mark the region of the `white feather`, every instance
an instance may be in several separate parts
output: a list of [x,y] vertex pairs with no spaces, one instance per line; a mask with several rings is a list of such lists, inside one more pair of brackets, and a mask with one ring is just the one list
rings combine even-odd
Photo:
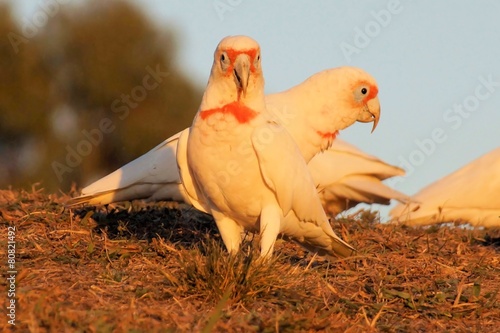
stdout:
[[445,177],[426,187],[412,197],[412,202],[406,205],[400,204],[389,213],[395,221],[410,225],[427,225],[446,222],[464,222],[475,226],[500,227],[500,147],[489,153],[477,159]]
[[404,170],[386,163],[374,156],[365,153],[350,144],[337,138],[329,149],[317,155],[309,162],[308,166],[317,187],[323,205],[327,211],[335,215],[360,203],[368,203],[389,204],[391,199],[406,202],[410,199],[404,194],[389,187],[381,182],[387,178],[404,175]]
[[140,199],[155,200],[162,200],[185,201],[189,202],[189,198],[185,194],[184,187],[181,183],[178,170],[176,166],[176,157],[177,143],[181,132],[164,141],[148,152],[108,175],[102,178],[82,189],[82,196],[71,199],[68,203],[68,206],[84,203],[95,204],[106,204],[114,202]]

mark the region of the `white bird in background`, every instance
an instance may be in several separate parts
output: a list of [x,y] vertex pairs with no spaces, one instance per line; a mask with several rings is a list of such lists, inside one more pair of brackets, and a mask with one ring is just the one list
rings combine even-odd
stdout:
[[337,138],[330,148],[318,154],[309,162],[308,166],[317,187],[323,206],[328,213],[335,215],[360,203],[375,203],[389,205],[391,198],[403,202],[409,202],[409,197],[404,194],[385,185],[381,181],[391,177],[402,176],[406,173],[403,169],[386,163],[376,157],[365,153],[348,143]]
[[[356,99],[367,85],[374,87],[373,91],[377,90],[375,80],[368,74],[360,69],[351,67],[342,67],[323,71],[315,74],[302,83],[284,92],[266,96],[267,111],[281,124],[285,127],[294,138],[306,160],[312,159],[315,171],[313,175],[315,184],[322,190],[320,194],[325,205],[331,212],[338,213],[338,207],[351,207],[354,202],[379,203],[388,203],[390,199],[401,200],[405,195],[384,185],[380,180],[401,174],[400,170],[358,150],[352,146],[347,150],[338,140],[333,140],[335,133],[351,124],[353,116],[358,114],[358,121],[374,121],[374,129],[378,121],[380,110],[376,94],[366,105],[356,103]],[[114,202],[138,199],[156,200],[171,200],[185,202],[203,210],[196,198],[189,198],[180,179],[178,167],[181,171],[187,167],[184,161],[176,161],[178,139],[187,129],[169,138],[145,154],[83,189],[82,196],[69,200],[68,206],[84,203],[95,204],[106,204]],[[325,151],[328,153],[317,154],[333,141],[333,146]],[[180,156],[185,156],[185,145],[181,150]],[[350,179],[348,191],[345,182]],[[370,110],[362,112],[366,107]],[[323,133],[323,137],[317,133]]]
[[323,71],[315,74],[302,83],[278,94],[267,95],[266,102],[268,111],[279,123],[283,125],[295,140],[307,164],[319,152],[329,148],[340,130],[347,128],[355,122],[373,122],[372,132],[377,126],[380,115],[380,106],[378,96],[378,87],[374,78],[360,68],[346,66]]
[[411,202],[407,204],[400,204],[390,211],[391,217],[397,222],[409,225],[427,225],[448,222],[455,222],[468,223],[474,226],[495,227],[500,227],[500,148],[498,148],[479,158],[441,179],[429,185],[413,196]]
[[283,234],[307,248],[321,254],[348,256],[355,250],[335,234],[322,207],[306,164],[295,143],[284,127],[273,121],[267,112],[264,95],[264,80],[261,67],[260,47],[253,39],[243,36],[231,36],[223,39],[216,49],[210,77],[199,110],[187,135],[181,136],[179,146],[186,144],[187,171],[181,172],[183,182],[193,184],[192,188],[186,188],[191,196],[197,197],[205,210],[210,212],[215,220],[225,245],[231,254],[239,250],[243,230],[260,233],[261,255],[265,257],[272,255],[274,244],[279,234]]

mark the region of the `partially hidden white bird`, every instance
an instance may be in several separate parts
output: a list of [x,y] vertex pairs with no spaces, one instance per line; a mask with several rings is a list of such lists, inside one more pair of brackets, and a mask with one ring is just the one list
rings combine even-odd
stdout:
[[386,185],[382,181],[392,177],[405,175],[404,169],[388,164],[376,157],[365,153],[354,146],[337,138],[330,148],[318,154],[309,162],[308,166],[317,187],[323,206],[328,213],[336,215],[343,211],[353,207],[360,203],[389,205],[391,198],[405,203],[411,200],[408,196]]
[[[302,83],[286,91],[266,96],[267,111],[276,121],[284,126],[296,141],[306,161],[310,160],[315,165],[313,175],[315,183],[321,190],[320,195],[329,212],[338,213],[340,207],[349,207],[364,198],[363,202],[372,203],[387,203],[391,199],[401,200],[405,195],[384,185],[380,180],[401,174],[401,170],[364,153],[352,146],[348,149],[339,139],[334,140],[337,131],[346,128],[355,120],[362,122],[373,121],[376,128],[380,114],[380,108],[377,95],[378,89],[375,81],[369,74],[358,68],[350,67],[341,67],[323,71],[315,74]],[[188,134],[187,129],[169,138],[142,156],[84,188],[80,197],[73,198],[68,202],[69,206],[83,203],[102,204],[135,199],[160,200],[171,200],[185,202],[203,210],[202,206],[197,202],[198,198],[191,198],[186,194],[185,185],[181,182],[179,172],[187,168],[185,159],[176,160],[179,136]],[[185,145],[181,146],[180,156],[185,156]],[[346,180],[350,180],[348,191],[345,185]],[[324,150],[324,154],[317,154]]]
[[352,254],[354,249],[335,234],[322,207],[306,163],[294,141],[285,128],[274,121],[266,111],[264,92],[264,80],[261,65],[260,47],[257,42],[247,36],[231,36],[223,39],[216,48],[210,77],[199,109],[188,134],[180,137],[179,145],[186,143],[187,168],[181,175],[183,182],[193,184],[192,188],[186,188],[190,196],[200,198],[199,202],[214,218],[227,249],[231,254],[239,250],[244,230],[260,234],[261,256],[266,257],[271,256],[277,236],[281,234],[320,254],[345,257]]
[[475,160],[452,173],[426,187],[411,197],[411,202],[404,204],[400,204],[390,211],[390,215],[394,222],[410,225],[417,225],[421,226],[449,222],[468,223],[474,226],[495,227],[500,227],[500,147]]

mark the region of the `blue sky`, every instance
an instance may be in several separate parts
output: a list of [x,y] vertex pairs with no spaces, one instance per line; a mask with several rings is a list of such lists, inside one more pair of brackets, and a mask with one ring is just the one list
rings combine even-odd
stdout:
[[[379,128],[370,135],[371,124],[356,124],[341,133],[341,138],[390,163],[404,166],[408,171],[407,177],[389,183],[400,191],[411,194],[498,146],[500,142],[500,26],[500,1],[411,1],[407,0],[377,1],[268,1],[232,0],[186,1],[136,0],[135,3],[151,16],[158,26],[172,28],[177,32],[180,52],[176,60],[180,68],[200,87],[205,87],[211,66],[213,50],[222,37],[241,33],[253,37],[261,45],[267,93],[279,92],[299,83],[314,73],[328,68],[346,65],[358,66],[369,72],[378,80],[382,113]],[[25,0],[19,7],[18,15],[29,17],[42,3],[55,0]]]

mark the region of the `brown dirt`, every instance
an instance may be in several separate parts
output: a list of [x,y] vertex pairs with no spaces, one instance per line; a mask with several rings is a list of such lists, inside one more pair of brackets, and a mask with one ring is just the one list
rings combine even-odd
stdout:
[[[250,235],[240,255],[233,257],[227,255],[212,219],[191,209],[171,204],[147,205],[141,202],[97,208],[90,207],[69,211],[62,206],[69,196],[49,194],[35,188],[31,191],[0,190],[0,251],[3,264],[7,262],[8,226],[16,226],[16,330],[22,332],[328,332],[500,332],[500,230],[475,230],[445,226],[418,229],[377,223],[377,214],[364,211],[333,222],[335,230],[359,250],[356,256],[342,260],[329,260],[313,256],[291,242],[277,241],[276,256],[269,262],[259,262],[255,242]],[[1,328],[6,331],[12,328],[5,313],[8,299],[4,291],[2,298]],[[3,290],[8,289],[5,277],[1,282]]]

